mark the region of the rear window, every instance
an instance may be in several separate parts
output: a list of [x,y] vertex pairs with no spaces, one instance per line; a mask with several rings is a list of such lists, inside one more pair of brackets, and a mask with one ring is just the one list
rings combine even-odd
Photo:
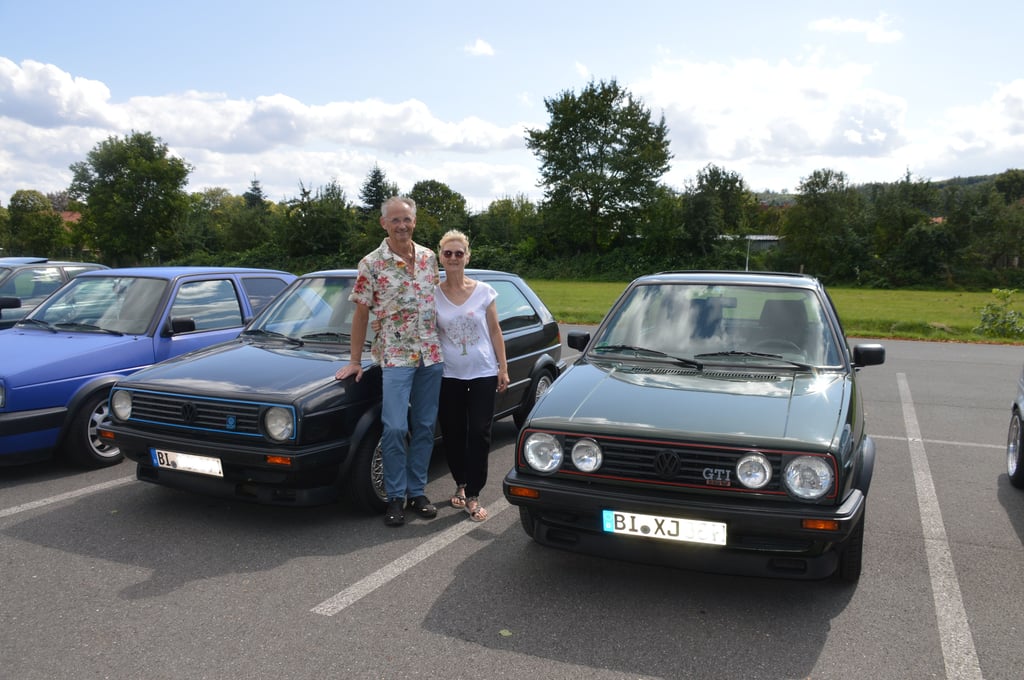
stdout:
[[287,286],[286,282],[278,278],[270,277],[242,277],[242,283],[243,287],[253,309],[254,313],[258,313],[279,293]]
[[503,332],[509,331],[538,324],[540,320],[539,316],[526,297],[515,284],[509,281],[489,281],[490,285],[492,285],[498,294],[496,305],[500,326]]

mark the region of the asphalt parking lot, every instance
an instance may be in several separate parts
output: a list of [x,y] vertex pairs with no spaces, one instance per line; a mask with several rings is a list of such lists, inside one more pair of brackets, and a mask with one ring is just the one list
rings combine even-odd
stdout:
[[[722,576],[617,562],[540,548],[522,532],[516,511],[501,499],[500,480],[510,465],[516,429],[509,418],[496,424],[489,483],[482,497],[493,517],[478,526],[448,507],[433,521],[413,520],[401,529],[386,529],[378,516],[356,515],[335,506],[300,509],[262,507],[190,495],[136,482],[130,464],[86,472],[52,463],[0,471],[0,678],[834,678],[1021,678],[1020,641],[1024,626],[1021,566],[1024,562],[1024,493],[1009,486],[1004,469],[1004,441],[1010,406],[1024,355],[1021,347],[887,341],[887,363],[861,371],[868,424],[879,450],[869,501],[863,575],[855,589],[832,581],[794,582]],[[438,502],[452,490],[441,456],[433,464],[428,493]]]

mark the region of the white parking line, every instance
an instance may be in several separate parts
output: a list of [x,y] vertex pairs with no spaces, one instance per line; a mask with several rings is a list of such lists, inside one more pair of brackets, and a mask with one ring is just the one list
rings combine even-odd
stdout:
[[960,590],[935,490],[908,383],[905,374],[897,372],[897,378],[920,512],[937,621],[947,678],[958,680],[980,680],[982,675]]
[[56,503],[76,498],[119,486],[135,481],[136,477],[132,475],[61,494],[0,510],[0,519],[23,512],[47,506]]
[[[468,519],[449,528],[392,562],[316,606],[310,611],[326,616],[333,616],[429,557],[442,550],[457,539],[481,525]],[[497,515],[510,506],[502,497],[487,507],[489,515],[488,522],[493,521]]]
[[[975,442],[964,442],[945,440],[921,439],[923,443],[947,446],[952,446],[958,448],[957,454],[962,453],[962,449],[969,448],[977,448],[1001,450],[1005,449],[1005,444],[986,444]],[[875,440],[889,440],[902,442],[907,440],[907,436],[880,435],[871,433],[871,437]]]

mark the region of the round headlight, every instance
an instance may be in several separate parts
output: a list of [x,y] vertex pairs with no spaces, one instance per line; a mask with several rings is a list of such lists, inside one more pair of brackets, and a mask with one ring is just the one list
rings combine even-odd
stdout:
[[111,409],[114,416],[119,420],[127,420],[130,418],[132,409],[132,398],[131,393],[125,390],[117,390],[112,393],[110,403]]
[[293,434],[293,418],[290,410],[280,407],[275,406],[266,410],[263,417],[264,426],[267,436],[276,441],[284,441],[290,438]]
[[754,452],[747,455],[740,459],[736,466],[737,478],[743,486],[752,489],[761,489],[769,483],[772,477],[772,468],[770,462],[763,454]]
[[785,467],[784,478],[786,486],[792,494],[802,499],[811,500],[816,500],[827,494],[832,488],[834,475],[831,466],[824,458],[812,456],[801,456],[793,459]]
[[572,448],[571,457],[573,463],[579,471],[588,472],[592,472],[600,468],[603,460],[601,449],[599,445],[595,440],[589,438],[585,438],[578,441]]
[[529,435],[524,443],[523,450],[524,457],[530,467],[539,472],[546,473],[553,473],[561,466],[564,455],[561,445],[556,437],[547,433],[537,432]]

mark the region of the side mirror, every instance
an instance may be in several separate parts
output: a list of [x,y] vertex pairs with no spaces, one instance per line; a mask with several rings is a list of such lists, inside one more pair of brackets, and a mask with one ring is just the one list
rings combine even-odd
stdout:
[[858,368],[864,366],[879,365],[885,362],[885,349],[883,345],[879,344],[862,344],[853,346],[853,365]]
[[196,330],[196,325],[194,319],[189,317],[172,317],[169,322],[169,335],[176,335],[178,334],[192,332]]
[[572,348],[582,352],[590,342],[590,333],[586,331],[569,331],[567,335],[567,345]]
[[20,298],[14,297],[0,297],[0,310],[5,309],[13,309],[20,308],[22,303]]

